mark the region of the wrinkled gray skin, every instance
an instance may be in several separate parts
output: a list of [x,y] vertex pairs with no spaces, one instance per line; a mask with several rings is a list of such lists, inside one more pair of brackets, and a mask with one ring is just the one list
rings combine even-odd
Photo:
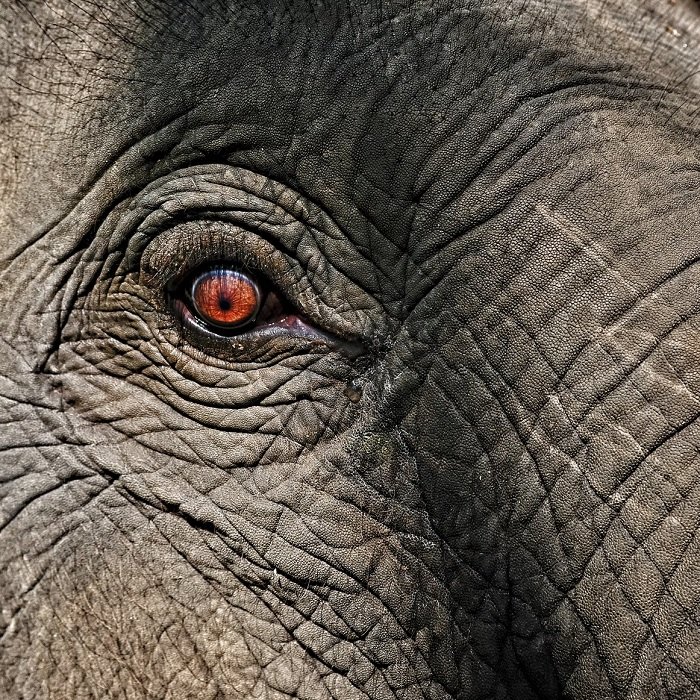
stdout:
[[[239,0],[173,1],[5,0],[0,8],[0,237],[0,416],[0,698],[163,698],[366,699],[700,698],[700,31],[695,4],[618,0]],[[223,341],[185,330],[171,308],[174,280],[206,261],[221,259],[263,271],[321,334],[268,337],[251,332]]]

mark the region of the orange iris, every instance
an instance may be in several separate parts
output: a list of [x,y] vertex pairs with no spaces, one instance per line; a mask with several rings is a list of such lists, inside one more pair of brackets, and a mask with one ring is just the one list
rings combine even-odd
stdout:
[[227,269],[215,269],[204,273],[197,277],[193,283],[191,291],[191,296],[195,309],[204,321],[215,326],[226,327],[233,327],[242,325],[254,319],[259,309],[261,300],[261,293],[256,281],[241,272]]

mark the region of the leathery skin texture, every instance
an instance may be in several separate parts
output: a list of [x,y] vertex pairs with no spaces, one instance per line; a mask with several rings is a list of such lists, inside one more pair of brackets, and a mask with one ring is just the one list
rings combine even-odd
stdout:
[[[700,697],[700,151],[700,11],[694,2],[596,0],[25,0],[0,4],[0,307],[0,698],[17,699],[202,699],[405,700],[570,698],[681,699]],[[255,272],[292,308],[283,329],[214,333],[183,317],[179,283],[191,272],[215,264]]]

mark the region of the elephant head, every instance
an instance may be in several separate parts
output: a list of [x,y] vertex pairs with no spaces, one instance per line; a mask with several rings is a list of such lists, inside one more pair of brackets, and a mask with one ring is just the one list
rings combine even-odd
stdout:
[[147,698],[353,700],[587,698],[670,699],[700,697],[700,121],[700,13],[694,3],[609,0],[104,0],[16,0],[0,8],[0,192],[0,301],[0,696],[15,699]]

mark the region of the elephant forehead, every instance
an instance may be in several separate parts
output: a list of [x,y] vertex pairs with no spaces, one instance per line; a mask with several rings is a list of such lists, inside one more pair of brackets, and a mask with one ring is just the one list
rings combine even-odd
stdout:
[[[629,88],[629,68],[641,51],[648,75],[654,75],[642,31],[632,32],[618,48],[611,47],[604,32],[633,20],[626,3],[567,3],[556,12],[545,3],[418,2],[344,3],[334,9],[298,3],[205,3],[193,10],[189,5],[156,3],[148,16],[108,3],[98,16],[86,5],[56,1],[31,6],[37,22],[24,17],[27,61],[16,68],[16,126],[3,147],[37,151],[30,168],[18,178],[17,208],[7,207],[8,231],[21,242],[23,234],[16,222],[20,212],[46,224],[65,213],[66,204],[78,200],[126,151],[137,152],[144,161],[140,170],[130,163],[128,187],[132,190],[155,175],[187,162],[232,160],[294,184],[332,208],[362,246],[368,242],[363,220],[370,217],[378,230],[371,241],[381,249],[378,262],[391,271],[402,250],[420,245],[409,238],[417,212],[433,211],[458,197],[468,180],[473,180],[496,150],[525,130],[521,143],[531,145],[539,138],[528,125],[541,119],[536,108],[503,125],[505,120],[538,95],[560,90],[564,98],[574,86],[560,77],[567,73],[586,91],[612,93],[618,72]],[[44,127],[39,119],[27,129],[20,107],[48,115]],[[52,60],[35,55],[32,48],[52,39]],[[74,79],[55,79],[56,63]],[[497,127],[501,134],[481,150],[482,145]],[[669,76],[660,74],[660,88],[667,89]],[[549,124],[563,117],[559,109]],[[602,12],[606,23],[595,20]]]

